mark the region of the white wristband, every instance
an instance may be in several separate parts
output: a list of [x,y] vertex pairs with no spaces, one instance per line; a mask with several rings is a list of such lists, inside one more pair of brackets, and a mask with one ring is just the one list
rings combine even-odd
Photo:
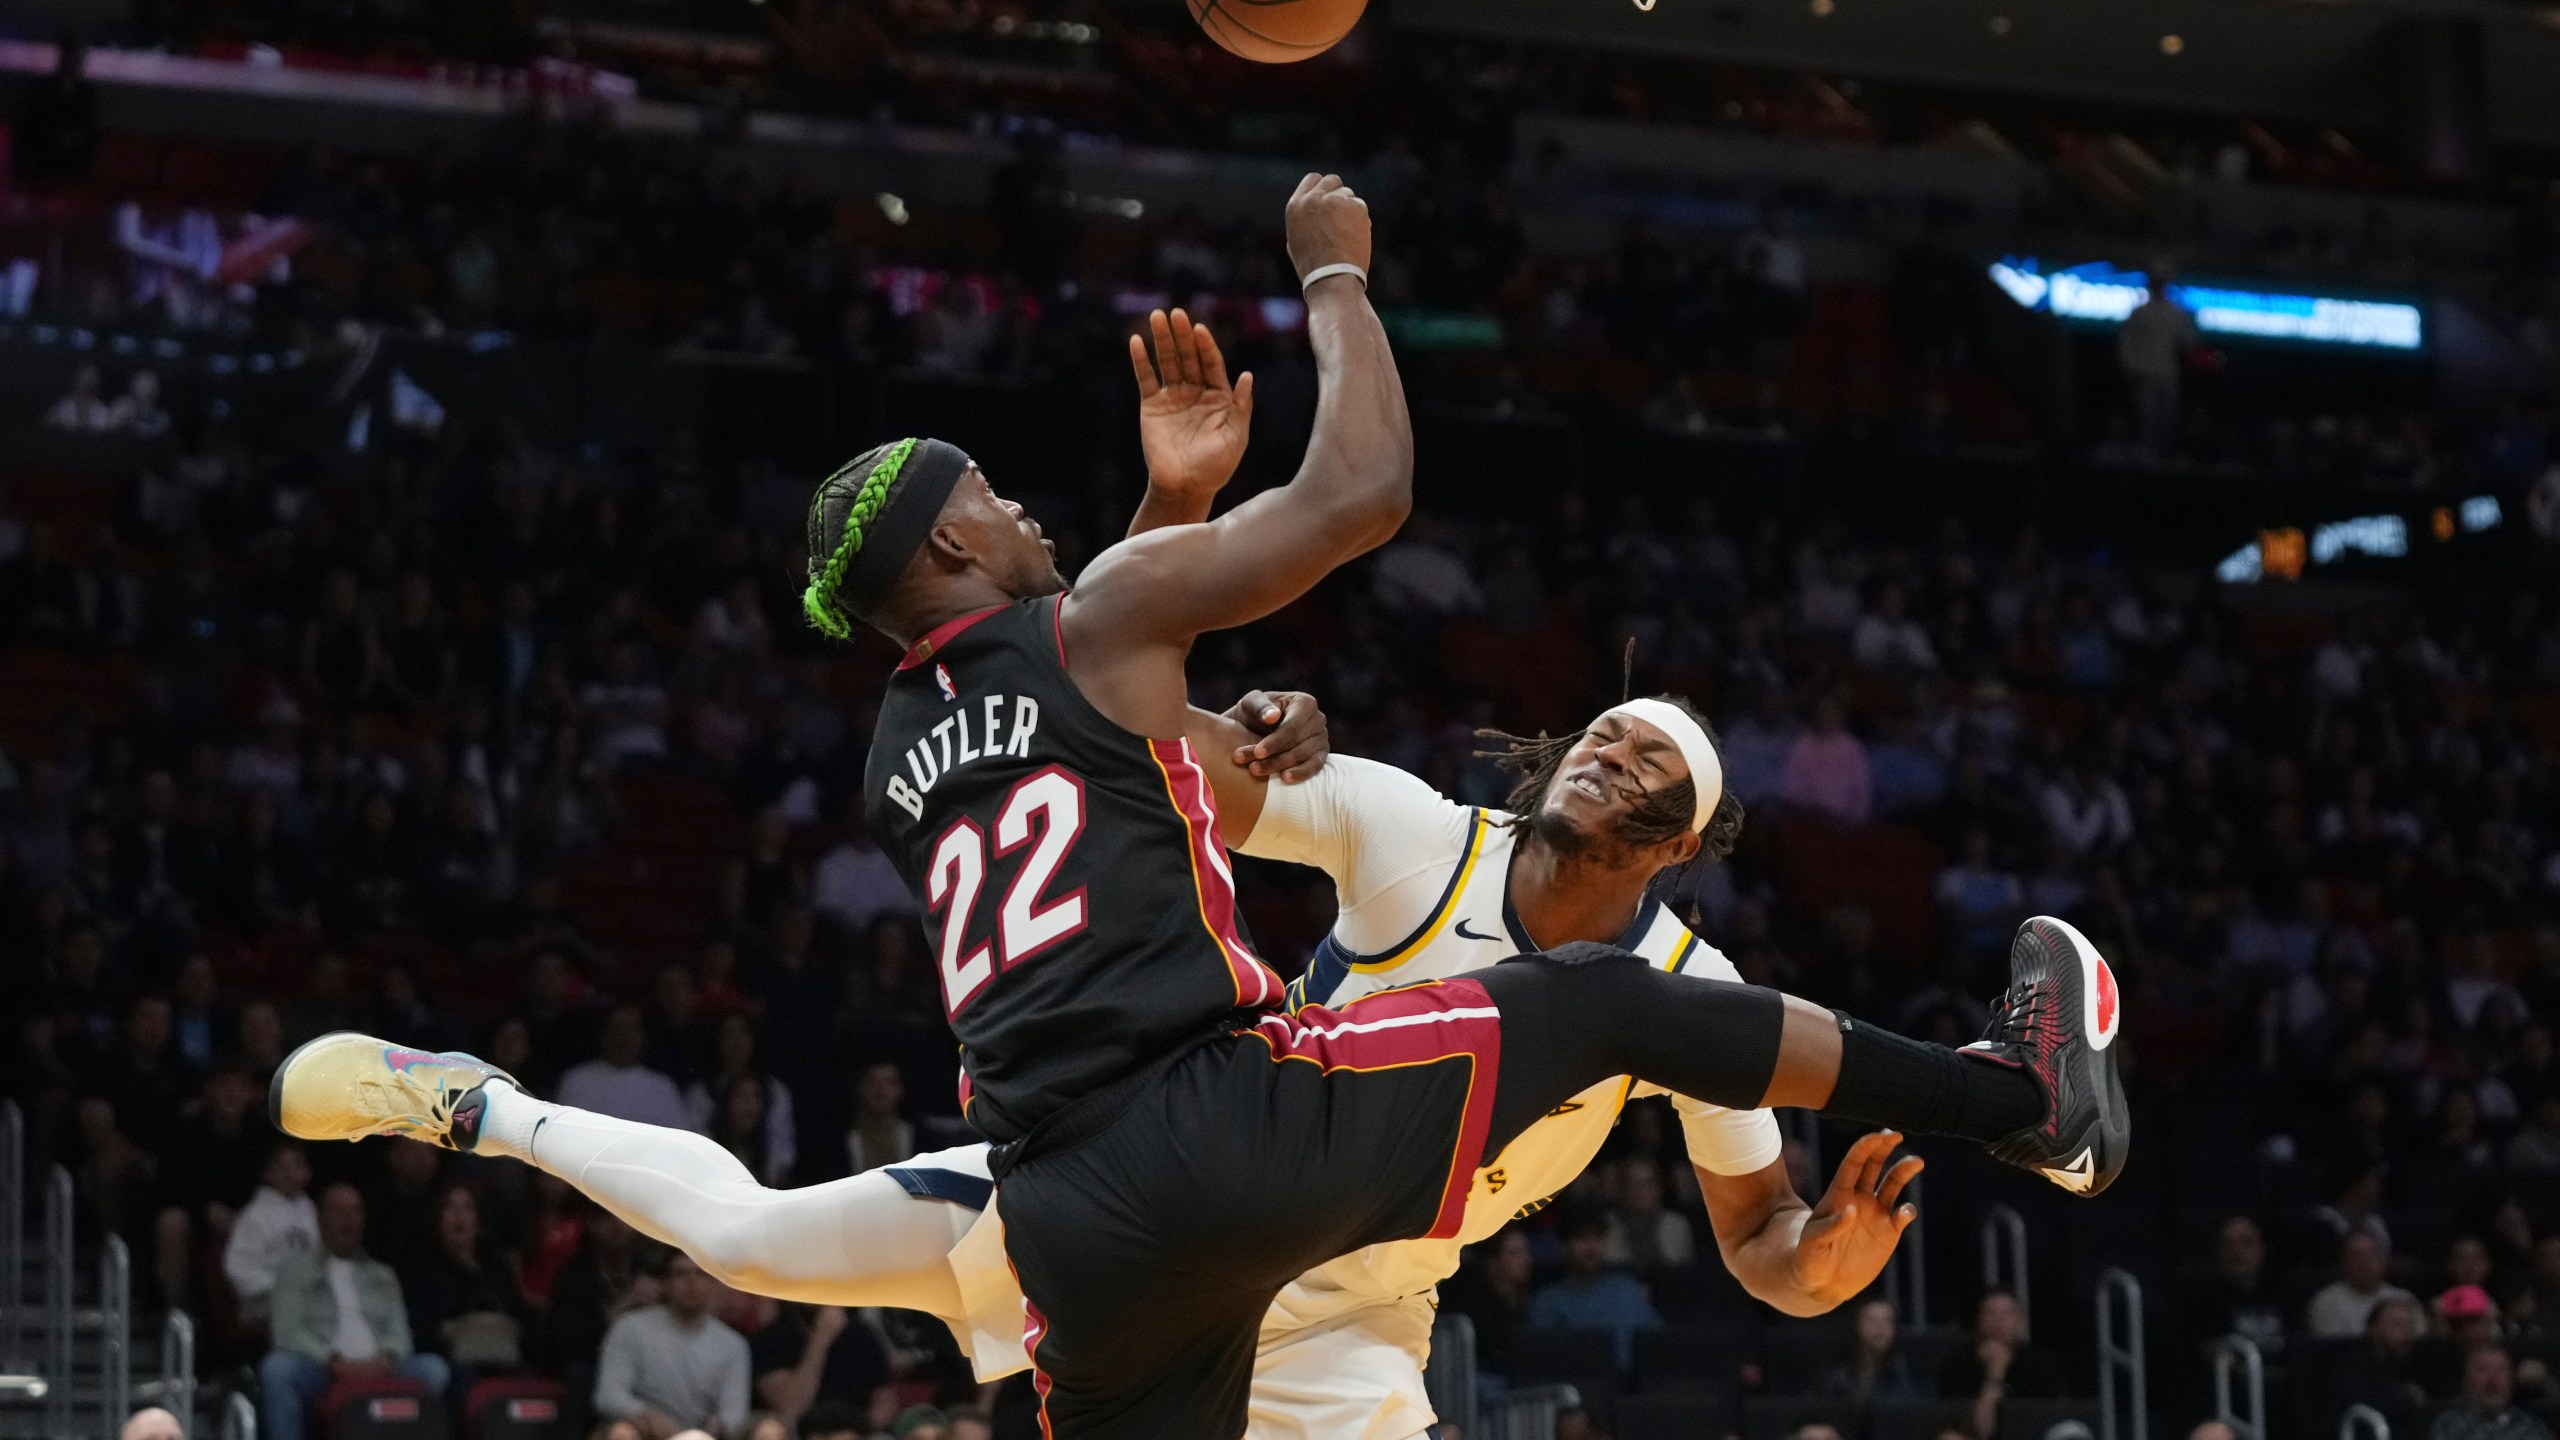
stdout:
[[1361,266],[1348,262],[1338,262],[1317,267],[1306,274],[1302,280],[1302,292],[1311,287],[1318,281],[1336,275],[1346,274],[1357,277],[1365,290],[1368,277],[1366,271]]

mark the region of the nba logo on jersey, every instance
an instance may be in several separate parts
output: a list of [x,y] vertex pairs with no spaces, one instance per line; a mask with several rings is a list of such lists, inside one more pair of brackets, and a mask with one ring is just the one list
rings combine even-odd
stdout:
[[937,662],[934,668],[934,677],[942,697],[948,702],[957,702],[958,696],[955,683],[945,667]]

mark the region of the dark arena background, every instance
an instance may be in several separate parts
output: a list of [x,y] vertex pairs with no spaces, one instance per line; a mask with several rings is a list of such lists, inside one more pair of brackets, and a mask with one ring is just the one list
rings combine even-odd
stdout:
[[[1658,0],[1379,0],[1346,43],[1298,66],[1252,66],[1208,45],[1178,4],[974,0],[0,0],[0,1399],[0,1436],[151,1440],[667,1440],[597,1407],[602,1337],[667,1283],[634,1234],[531,1168],[396,1142],[282,1151],[264,1115],[268,1075],[300,1040],[348,1026],[490,1056],[543,1095],[586,1094],[713,1135],[773,1184],[810,1184],[962,1141],[952,1047],[912,899],[859,827],[858,774],[890,647],[828,643],[799,614],[809,487],[849,454],[906,432],[963,443],[1047,525],[1069,573],[1123,531],[1144,483],[1123,336],[1164,303],[1206,317],[1260,396],[1239,495],[1288,478],[1316,397],[1279,210],[1302,171],[1339,169],[1377,217],[1373,297],[1396,342],[1418,435],[1417,512],[1395,540],[1274,618],[1198,647],[1193,698],[1219,709],[1253,686],[1316,694],[1340,751],[1394,762],[1479,805],[1506,792],[1473,732],[1574,728],[1631,684],[1693,696],[1721,730],[1744,838],[1671,898],[1751,978],[1953,1044],[1979,1033],[2021,916],[2073,919],[2121,976],[2137,1143],[2120,1183],[2094,1203],[1932,1142],[1915,1226],[1871,1301],[1800,1321],[1751,1302],[1721,1266],[1670,1110],[1642,1101],[1583,1180],[1476,1251],[1444,1289],[1431,1383],[1445,1435],[1522,1440],[2549,1440],[2560,1414],[2560,500],[2551,390],[2560,366],[2560,13],[2520,0]],[[1027,1378],[980,1388],[939,1324],[909,1312],[819,1312],[729,1293],[758,1413],[732,1440],[1028,1440],[1040,1433]],[[442,1389],[359,1374],[280,1415],[266,1296],[317,1200],[398,1282],[367,1305],[441,1360]],[[1240,861],[1245,915],[1265,956],[1294,975],[1333,913],[1313,872]],[[1852,1136],[1788,1115],[1789,1164],[1811,1194]]]

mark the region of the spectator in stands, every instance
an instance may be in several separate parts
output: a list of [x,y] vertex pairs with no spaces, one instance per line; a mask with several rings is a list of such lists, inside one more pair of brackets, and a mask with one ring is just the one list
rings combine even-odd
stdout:
[[125,1422],[120,1432],[120,1440],[185,1440],[185,1431],[175,1415],[166,1409],[154,1406],[137,1410]]
[[1624,1159],[1615,1170],[1616,1197],[1606,1216],[1605,1263],[1648,1279],[1693,1263],[1698,1255],[1695,1235],[1688,1218],[1666,1208],[1662,1169],[1652,1157],[1639,1155]]
[[893,1440],[950,1440],[951,1428],[949,1417],[940,1408],[930,1405],[909,1406],[897,1414],[890,1431]]
[[2083,857],[2105,853],[2133,838],[2132,807],[2121,787],[2105,773],[2095,754],[2083,751],[2063,773],[2042,787],[2037,800],[2051,840],[2071,857]]
[[[718,1023],[712,1075],[688,1088],[685,1099],[692,1128],[715,1137],[734,1150],[752,1141],[753,1158],[740,1154],[760,1176],[788,1177],[796,1165],[797,1133],[791,1088],[762,1068],[757,1055],[758,1042],[755,1024],[743,1013],[732,1012]],[[742,1087],[755,1096],[757,1134],[731,1136],[724,1130],[722,1111],[747,1102],[732,1093]],[[768,1185],[783,1185],[781,1178],[767,1178]]]
[[593,1403],[601,1415],[632,1420],[648,1440],[666,1440],[690,1424],[725,1435],[745,1420],[750,1399],[750,1356],[746,1339],[709,1313],[718,1285],[682,1253],[670,1253],[661,1260],[662,1301],[625,1314],[608,1330],[597,1366]]
[[1846,701],[1836,695],[1826,695],[1815,703],[1811,725],[1796,736],[1787,751],[1780,782],[1780,797],[1786,802],[1850,826],[1867,822],[1873,811],[1873,784],[1865,746],[1847,727]]
[[224,1270],[246,1318],[265,1319],[282,1267],[289,1258],[317,1247],[321,1240],[317,1208],[307,1192],[312,1176],[307,1156],[296,1143],[278,1143],[270,1150],[262,1170],[260,1186],[234,1220],[224,1252]]
[[2025,913],[2025,891],[2017,873],[1995,862],[1990,832],[1977,826],[1965,831],[1961,859],[1938,874],[1935,893],[1939,909],[1946,918],[1958,946],[1968,955],[1983,956],[2004,953],[2020,916]]
[[818,859],[812,884],[812,904],[816,910],[843,926],[847,933],[861,935],[879,915],[915,913],[916,900],[885,855],[871,839],[860,817],[861,793],[858,788],[848,792],[843,837]]
[[845,1137],[852,1172],[858,1173],[905,1161],[917,1153],[914,1125],[904,1116],[905,1084],[903,1075],[895,1062],[875,1061],[860,1070],[854,1089],[854,1117]]
[[2289,1329],[2284,1302],[2266,1268],[2266,1242],[2257,1221],[2243,1214],[2227,1217],[2217,1229],[2214,1261],[2209,1271],[2188,1277],[2173,1301],[2178,1333],[2191,1338],[2208,1365],[2213,1348],[2224,1335],[2239,1335],[2251,1341],[2271,1363],[2281,1362]]
[[103,377],[97,366],[84,363],[75,369],[71,389],[46,410],[45,423],[51,430],[102,435],[117,427],[120,417],[119,406],[105,397]]
[[642,1063],[648,1037],[642,1010],[637,1004],[625,1003],[611,1009],[600,1034],[598,1057],[571,1068],[560,1078],[560,1103],[636,1122],[681,1129],[691,1128],[691,1120],[674,1080]]
[[2117,333],[2117,355],[2132,405],[2137,435],[2146,451],[2154,457],[2167,457],[2175,447],[2182,424],[2181,401],[2183,365],[2197,337],[2192,318],[2170,294],[2167,274],[2154,275],[2147,283],[2144,301],[2131,312]]
[[2424,1314],[2415,1301],[2401,1294],[2373,1305],[2363,1335],[2351,1349],[2336,1361],[2332,1416],[2357,1403],[2370,1406],[2386,1417],[2396,1432],[2410,1425],[2428,1396],[2419,1378],[2419,1345],[2423,1335]]
[[548,1348],[572,1394],[592,1394],[596,1362],[610,1327],[623,1317],[662,1300],[664,1288],[658,1275],[650,1272],[642,1238],[627,1224],[609,1212],[580,1200],[581,1223],[577,1250],[561,1268],[552,1290]]
[[238,1059],[225,1056],[207,1073],[193,1111],[172,1136],[160,1168],[162,1207],[155,1237],[155,1270],[166,1304],[184,1309],[192,1302],[194,1286],[194,1247],[199,1234],[218,1248],[226,1247],[236,1218],[261,1185],[260,1145],[267,1127],[251,1116],[262,1091]]
[[2551,1429],[2539,1418],[2514,1406],[2515,1363],[2505,1350],[2493,1344],[2474,1347],[2465,1355],[2460,1401],[2437,1416],[2429,1432],[2429,1440],[2551,1440]]
[[851,1401],[865,1401],[876,1388],[892,1378],[889,1355],[874,1327],[841,1307],[784,1305],[765,1301],[765,1322],[756,1328],[751,1345],[756,1399],[788,1423],[798,1423],[825,1396]]
[[1859,620],[1852,634],[1852,655],[1861,667],[1888,674],[1935,671],[1938,658],[1925,630],[1908,612],[1908,594],[1900,584],[1886,584],[1879,590],[1876,606]]
[[1902,1401],[1923,1399],[1927,1392],[1899,1344],[1899,1318],[1891,1300],[1870,1299],[1856,1308],[1848,1353],[1827,1375],[1821,1388],[1824,1395],[1846,1398],[1863,1407],[1878,1401]]
[[2053,1398],[2066,1393],[2061,1368],[2053,1356],[2028,1340],[2017,1299],[2011,1292],[1997,1288],[1986,1291],[1979,1301],[1969,1343],[1949,1355],[1938,1370],[1936,1391],[1945,1398],[1973,1400],[1973,1433],[1979,1437],[1996,1434],[2001,1407],[2008,1398]]
[[1606,1261],[1607,1225],[1603,1215],[1584,1211],[1567,1219],[1561,1228],[1565,1257],[1565,1274],[1539,1289],[1527,1312],[1529,1325],[1536,1329],[1607,1333],[1612,1337],[1616,1364],[1622,1372],[1632,1369],[1635,1333],[1661,1327],[1662,1321],[1640,1281],[1622,1270],[1609,1268]]
[[2320,1338],[2347,1339],[2365,1334],[2373,1309],[2386,1301],[2407,1301],[2415,1306],[2415,1296],[2387,1281],[2390,1253],[2388,1244],[2367,1231],[2358,1229],[2339,1244],[2340,1277],[2314,1294],[2307,1306],[2305,1322],[2309,1333]]
[[1515,1372],[1518,1335],[1528,1324],[1536,1262],[1525,1227],[1515,1222],[1470,1252],[1468,1264],[1442,1287],[1443,1304],[1470,1318],[1476,1331],[1479,1368],[1490,1377],[1507,1377]]
[[865,1429],[853,1408],[844,1400],[827,1399],[818,1401],[799,1417],[796,1428],[797,1440],[861,1440]]
[[494,1257],[485,1235],[479,1193],[468,1184],[447,1184],[435,1214],[433,1247],[402,1276],[414,1338],[447,1358],[455,1368],[459,1395],[479,1373],[515,1370],[524,1362],[524,1307],[509,1271]]
[[304,1410],[342,1377],[385,1374],[425,1385],[440,1400],[450,1384],[451,1370],[440,1356],[415,1352],[399,1280],[389,1267],[364,1254],[365,1211],[361,1193],[351,1184],[328,1186],[320,1206],[320,1250],[295,1253],[279,1270],[273,1294],[271,1329],[274,1347],[259,1366],[262,1436],[269,1440],[304,1440]]

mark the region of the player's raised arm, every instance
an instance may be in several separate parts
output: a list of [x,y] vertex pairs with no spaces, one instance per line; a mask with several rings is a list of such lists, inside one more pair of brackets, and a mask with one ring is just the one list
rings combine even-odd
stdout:
[[1386,336],[1367,299],[1363,278],[1371,258],[1368,208],[1338,177],[1309,175],[1288,204],[1288,250],[1302,278],[1328,270],[1306,287],[1307,325],[1320,380],[1317,418],[1306,456],[1292,483],[1253,498],[1212,522],[1151,530],[1108,550],[1085,571],[1064,612],[1070,664],[1085,679],[1077,652],[1088,644],[1114,649],[1183,644],[1199,633],[1256,620],[1304,593],[1333,568],[1387,540],[1410,510],[1412,441],[1403,392]]
[[1147,490],[1127,529],[1128,538],[1170,525],[1206,521],[1215,496],[1233,476],[1249,440],[1253,376],[1247,371],[1230,383],[1223,354],[1207,326],[1194,324],[1182,308],[1151,313],[1148,336],[1130,335],[1129,351],[1140,399],[1138,430],[1147,467]]

